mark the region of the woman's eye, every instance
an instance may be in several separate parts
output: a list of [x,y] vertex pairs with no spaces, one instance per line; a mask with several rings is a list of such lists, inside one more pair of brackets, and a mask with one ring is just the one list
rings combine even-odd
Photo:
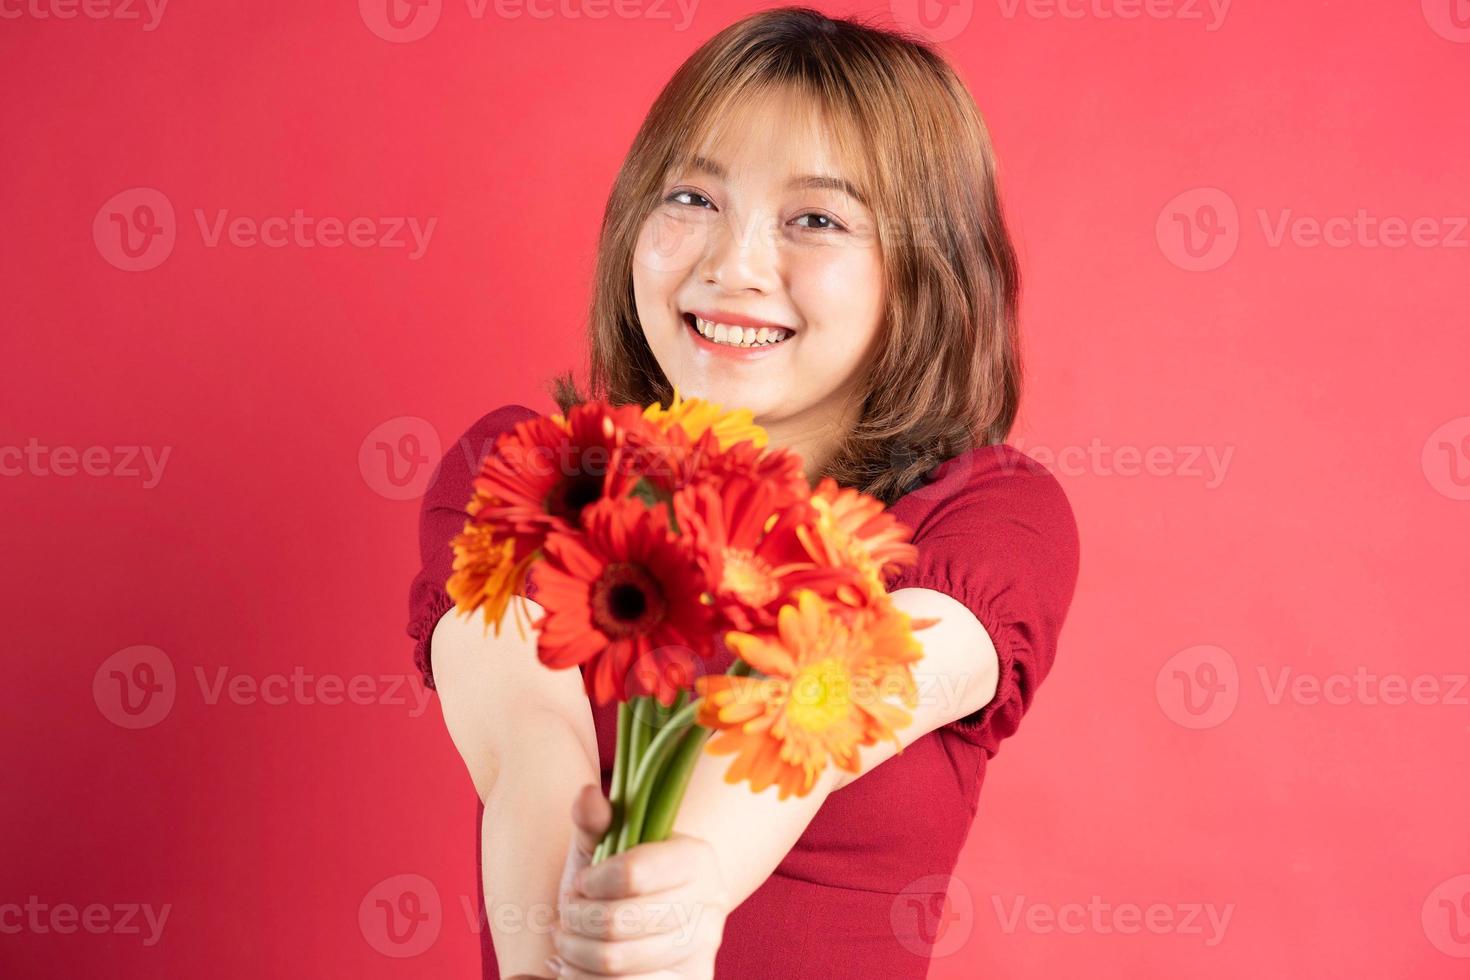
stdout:
[[[711,203],[702,195],[696,192],[688,190],[681,190],[670,193],[665,200],[687,205],[698,207],[702,207]],[[692,201],[681,200],[685,198],[697,199]]]
[[800,216],[795,220],[799,222],[806,218],[813,218],[827,223],[824,225],[809,225],[803,226],[817,230],[844,230],[842,225],[836,222],[831,216],[816,212],[809,212]]

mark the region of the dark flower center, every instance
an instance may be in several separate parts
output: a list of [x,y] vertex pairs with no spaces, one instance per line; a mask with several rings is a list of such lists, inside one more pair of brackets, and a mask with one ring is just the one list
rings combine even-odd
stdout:
[[592,588],[591,609],[594,624],[606,634],[615,637],[647,632],[663,618],[665,607],[664,596],[658,582],[640,565],[625,562],[609,564]]
[[641,616],[647,607],[643,592],[634,586],[623,584],[618,584],[609,589],[608,600],[609,611],[617,618],[626,621],[635,620]]
[[574,527],[581,527],[580,515],[583,509],[601,498],[603,491],[603,479],[602,475],[586,473],[564,479],[555,487],[547,503],[547,508],[550,513],[565,520]]

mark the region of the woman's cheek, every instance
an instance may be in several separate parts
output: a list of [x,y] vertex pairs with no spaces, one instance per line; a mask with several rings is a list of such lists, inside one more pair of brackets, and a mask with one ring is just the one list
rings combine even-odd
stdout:
[[634,252],[635,276],[642,270],[657,278],[671,279],[677,281],[686,276],[703,253],[708,233],[707,222],[679,217],[660,211],[656,211],[643,224]]
[[814,262],[803,279],[803,288],[797,302],[811,342],[802,352],[803,358],[825,374],[848,374],[864,359],[877,335],[882,316],[882,289],[881,266],[870,261],[864,254],[835,245],[825,262]]

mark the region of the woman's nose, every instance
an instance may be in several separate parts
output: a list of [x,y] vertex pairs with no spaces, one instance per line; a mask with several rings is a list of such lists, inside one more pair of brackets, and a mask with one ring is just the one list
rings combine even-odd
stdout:
[[761,212],[745,217],[720,222],[712,229],[699,270],[702,280],[717,285],[729,293],[752,289],[770,291],[779,283],[780,243],[775,223],[770,214]]

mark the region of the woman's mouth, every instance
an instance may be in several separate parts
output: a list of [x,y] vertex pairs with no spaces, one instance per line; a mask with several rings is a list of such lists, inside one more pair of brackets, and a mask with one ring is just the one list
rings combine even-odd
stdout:
[[775,348],[782,345],[793,335],[793,331],[778,327],[764,327],[758,328],[732,326],[702,319],[691,313],[683,313],[682,318],[697,340],[710,347],[730,351],[755,351]]

